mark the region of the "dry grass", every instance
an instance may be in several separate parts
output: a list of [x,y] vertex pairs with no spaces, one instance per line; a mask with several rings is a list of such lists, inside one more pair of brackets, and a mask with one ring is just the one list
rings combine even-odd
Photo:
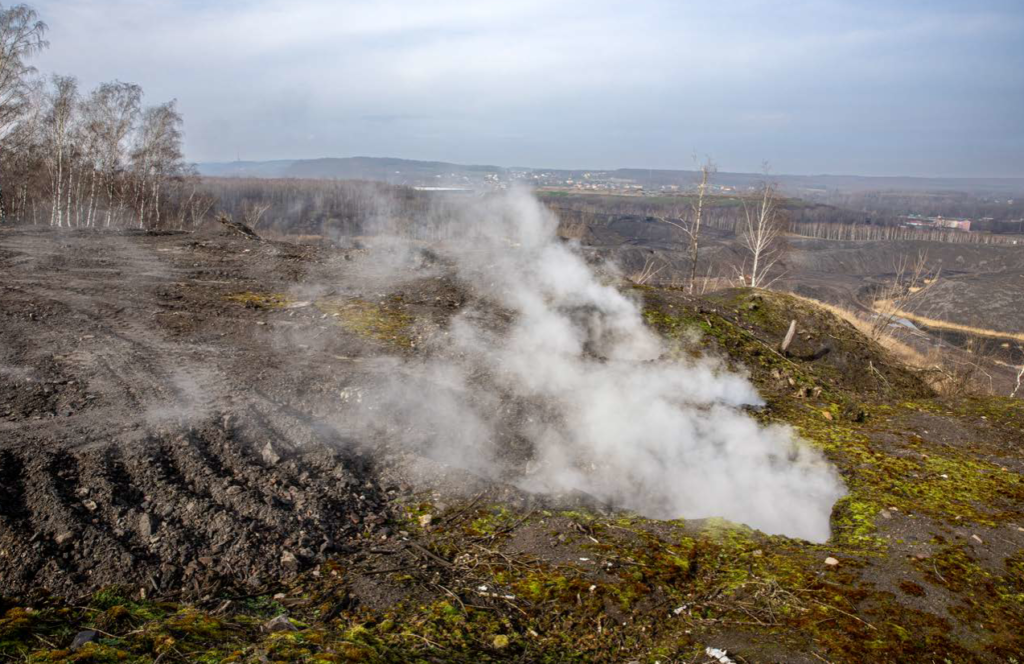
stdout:
[[880,345],[908,366],[923,369],[932,369],[935,364],[934,359],[922,353],[900,340],[890,331],[886,330],[879,334],[874,323],[850,308],[834,305],[798,295],[792,294],[797,299],[819,307],[828,311],[839,318],[849,323],[865,336],[875,339]]
[[880,308],[893,311],[896,315],[926,327],[943,330],[958,332],[978,337],[1013,340],[1019,342],[1024,342],[1024,333],[1012,333],[965,325],[926,317],[897,308],[887,309],[889,303],[885,301],[877,301],[874,305],[876,309]]

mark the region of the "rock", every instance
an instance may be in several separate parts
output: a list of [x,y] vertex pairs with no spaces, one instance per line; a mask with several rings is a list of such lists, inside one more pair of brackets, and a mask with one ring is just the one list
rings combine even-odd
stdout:
[[60,545],[70,540],[74,537],[74,533],[71,531],[65,531],[55,536],[55,542]]
[[833,567],[838,565],[840,563],[839,562],[836,558],[832,557],[827,557],[824,561],[826,565]]
[[892,514],[889,510],[885,509],[884,509],[879,512],[879,513],[882,518],[886,519],[890,519],[892,518]]
[[298,560],[294,554],[288,551],[284,551],[281,556],[280,561],[281,565],[285,567],[293,570],[298,568]]
[[92,500],[83,500],[83,504],[90,512],[94,512],[97,510],[98,506],[96,502]]
[[153,530],[153,520],[148,514],[144,514],[138,518],[138,529],[140,536],[143,540],[148,540],[151,538]]
[[261,452],[262,460],[269,465],[276,465],[281,460],[281,456],[274,448],[272,444],[269,442],[262,448]]
[[98,633],[94,630],[84,630],[76,634],[70,647],[71,651],[78,650],[86,644],[95,641],[98,635]]
[[274,632],[295,631],[299,631],[297,627],[289,621],[286,615],[282,614],[265,623],[263,627],[264,631],[274,633]]
[[861,407],[855,404],[848,404],[843,411],[843,417],[852,422],[861,423],[867,420],[867,412]]
[[716,660],[721,664],[736,664],[729,656],[726,650],[709,647],[706,647],[705,654],[709,657]]

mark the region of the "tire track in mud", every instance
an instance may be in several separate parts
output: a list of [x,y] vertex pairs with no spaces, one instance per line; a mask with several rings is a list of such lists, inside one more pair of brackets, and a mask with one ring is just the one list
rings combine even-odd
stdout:
[[[29,517],[34,533],[30,540],[36,556],[22,556],[15,564],[16,575],[27,582],[42,584],[42,579],[56,575],[70,583],[87,585],[90,575],[106,576],[118,573],[122,566],[132,562],[131,552],[115,539],[79,500],[77,491],[81,488],[78,458],[65,449],[38,456],[23,466],[20,480],[24,487]],[[96,550],[108,552],[102,559],[83,560],[82,554]]]
[[0,450],[0,507],[0,523],[12,532],[22,533],[30,529],[27,525],[30,513],[26,503],[23,480],[24,466],[22,459],[11,452],[6,450]]
[[[96,398],[69,416],[3,422],[0,447],[0,594],[20,594],[42,586],[62,594],[77,595],[116,582],[163,592],[201,593],[216,583],[250,584],[280,578],[318,561],[323,554],[350,546],[369,524],[383,524],[386,504],[371,467],[355,451],[341,447],[333,428],[287,403],[305,396],[285,380],[281,400],[254,390],[252,363],[269,359],[270,375],[291,369],[246,335],[252,320],[215,315],[217,335],[189,336],[164,327],[156,315],[163,310],[186,311],[197,301],[204,312],[220,293],[179,287],[193,272],[191,255],[173,257],[135,247],[122,251],[97,237],[97,252],[103,264],[118,263],[118,269],[76,269],[83,259],[92,266],[99,259],[83,249],[75,256],[38,250],[53,243],[42,233],[36,248],[27,239],[19,249],[44,259],[23,262],[3,273],[26,313],[5,328],[26,358],[41,350],[63,377],[84,385]],[[259,281],[235,275],[254,268],[230,265],[233,283]],[[43,313],[43,320],[28,319],[29,303]],[[216,339],[233,332],[237,336],[221,344]]]

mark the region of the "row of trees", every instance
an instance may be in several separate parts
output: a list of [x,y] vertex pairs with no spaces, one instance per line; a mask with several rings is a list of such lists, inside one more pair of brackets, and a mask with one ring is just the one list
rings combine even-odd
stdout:
[[834,240],[863,241],[878,240],[917,240],[967,244],[1017,244],[1020,238],[1011,236],[977,232],[970,232],[941,228],[918,228],[887,225],[847,224],[820,222],[811,223],[792,223],[789,231],[798,236]]
[[47,28],[28,5],[18,5],[5,9],[0,5],[0,221],[47,223],[60,227],[94,227],[183,228],[197,224],[210,210],[213,201],[201,192],[199,178],[183,158],[183,119],[174,101],[146,107],[140,85],[118,81],[104,83],[84,95],[75,77],[55,75],[44,81],[29,63],[30,58],[49,45],[44,38]]

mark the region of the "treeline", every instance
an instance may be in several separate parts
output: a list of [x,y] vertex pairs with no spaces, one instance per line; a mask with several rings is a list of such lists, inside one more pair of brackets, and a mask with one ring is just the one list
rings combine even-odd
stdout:
[[341,237],[399,230],[420,222],[434,206],[430,195],[410,188],[378,182],[342,180],[232,178],[203,178],[201,193],[217,201],[217,211],[243,221],[260,231],[270,230],[297,235],[321,235],[334,239]]
[[5,9],[0,5],[0,221],[79,227],[189,228],[198,224],[212,207],[214,201],[201,190],[198,174],[183,160],[183,119],[174,101],[145,107],[141,86],[118,81],[106,83],[83,95],[74,76],[55,75],[43,80],[29,63],[30,57],[49,45],[44,38],[47,27],[29,6],[18,5]]
[[866,241],[871,240],[918,240],[968,244],[1017,244],[1021,238],[1012,236],[975,232],[969,232],[940,228],[917,228],[897,226],[858,224],[816,223],[790,223],[789,232],[798,236],[834,240]]

